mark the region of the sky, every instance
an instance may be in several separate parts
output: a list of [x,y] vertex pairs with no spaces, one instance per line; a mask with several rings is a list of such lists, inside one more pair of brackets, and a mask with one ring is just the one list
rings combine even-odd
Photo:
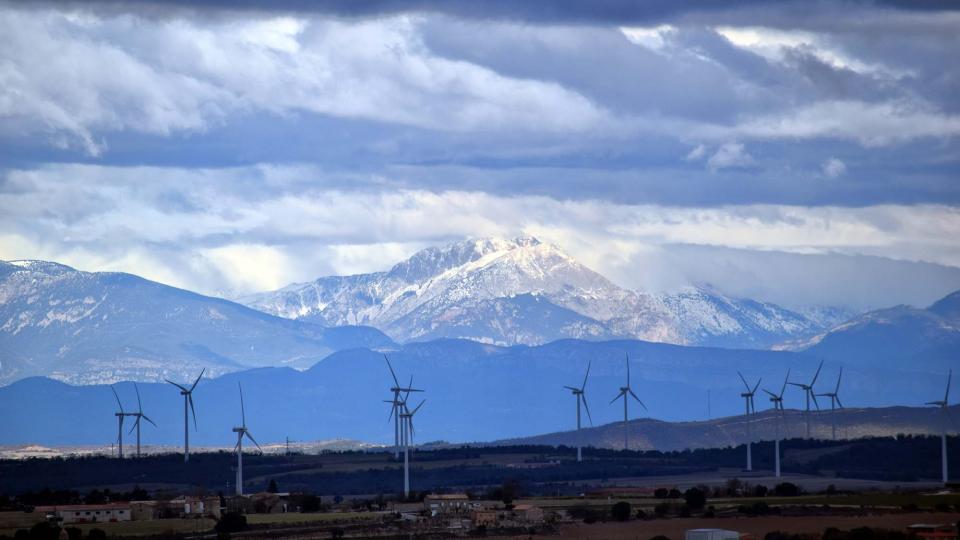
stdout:
[[143,1],[0,3],[0,259],[51,259],[85,270],[120,270],[204,293],[229,296],[276,288],[326,275],[383,270],[422,248],[470,237],[531,235],[554,243],[622,286],[663,292],[693,283],[793,306],[824,304],[868,308],[905,303],[923,305],[960,286],[960,13],[951,2],[674,1],[670,2],[398,1],[157,2]]

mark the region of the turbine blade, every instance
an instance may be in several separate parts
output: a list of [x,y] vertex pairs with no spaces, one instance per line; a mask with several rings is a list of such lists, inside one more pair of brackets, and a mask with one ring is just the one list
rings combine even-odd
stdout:
[[639,397],[634,393],[632,389],[629,389],[629,394],[637,401],[642,403]]
[[188,389],[181,385],[172,381],[165,379],[165,381],[177,387],[183,391],[184,392],[188,392]]
[[245,429],[244,428],[243,435],[246,435],[249,440],[255,444],[260,451],[262,453],[264,452],[263,451],[261,447],[257,441],[254,438],[250,432]]
[[836,401],[840,408],[842,408],[844,407],[838,395],[836,395],[833,397],[837,400]]
[[592,361],[591,359],[588,363],[588,367],[581,387],[580,389],[582,392],[585,388],[590,371],[591,365],[592,365]]
[[411,419],[411,426],[412,424],[412,418],[420,408],[424,405],[425,401],[426,400],[422,400],[417,406],[417,407],[410,412],[409,415]]
[[142,418],[146,420],[150,423],[156,427],[158,427],[156,423],[151,419],[145,415],[141,415]]
[[202,377],[205,371],[205,368],[203,368],[197,378],[193,384],[190,389],[191,393],[195,388]]
[[564,388],[573,391],[579,391],[580,389],[565,385]]
[[138,388],[138,385],[134,382],[135,390],[137,397],[138,407],[138,411],[141,415],[142,413],[142,404]]
[[767,389],[763,389],[764,392],[770,396],[774,398],[778,398],[779,396],[768,390]]
[[629,355],[625,353],[626,364],[627,372],[627,387],[631,386],[630,385],[630,370]]
[[801,383],[789,382],[787,384],[803,388],[805,385]]
[[591,426],[593,426],[592,419],[585,395],[586,394],[581,394],[582,401],[584,405],[584,407],[587,413],[589,421]]
[[951,369],[948,374],[948,378],[945,395],[944,402],[949,403],[948,399],[949,397],[949,393],[951,384],[952,376],[952,369]]
[[192,398],[192,393],[188,393],[187,398],[189,403],[190,409],[192,413],[195,425],[195,430],[197,430],[197,422],[195,412],[194,404]]
[[624,396],[625,392],[626,391],[622,390],[616,395],[616,397],[611,400],[610,404],[614,403],[614,402],[622,396]]
[[750,388],[744,377],[740,371],[736,372],[743,383],[748,392],[750,391]]
[[818,411],[820,410],[819,404],[818,403],[816,399],[816,394],[811,391],[810,390],[810,394],[813,401]]
[[778,397],[782,397],[785,391],[786,387],[787,386],[790,374],[790,370],[788,367],[788,371],[783,384],[782,388]]
[[120,409],[121,414],[125,413],[124,412],[122,405],[119,399],[119,397],[113,385],[110,386],[110,387],[114,395]]
[[400,387],[399,382],[386,354],[383,355],[385,359],[396,387]]
[[834,393],[837,394],[839,391],[840,386],[842,377],[843,369],[841,366],[838,376],[837,382]]
[[242,421],[241,425],[245,428],[246,427],[245,422],[245,413],[243,396],[241,383],[238,380],[238,386],[240,398],[241,405]]
[[131,428],[128,432],[128,434],[132,433],[140,423],[140,418],[138,415],[137,419],[131,427]]
[[815,383],[818,377],[823,365],[823,361],[821,361],[816,372],[814,377],[809,386],[811,386],[812,387]]
[[755,393],[759,386],[762,380],[762,376],[761,378],[759,378],[757,382],[751,391],[750,390],[751,396]]
[[404,398],[404,402],[409,398],[409,394],[410,394],[413,388],[412,386],[413,380],[413,376],[411,373],[410,380],[410,381],[407,388],[406,389],[406,393]]

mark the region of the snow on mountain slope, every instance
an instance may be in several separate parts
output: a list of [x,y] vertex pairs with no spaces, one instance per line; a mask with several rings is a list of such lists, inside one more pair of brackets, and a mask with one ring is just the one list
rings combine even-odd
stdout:
[[305,368],[339,348],[391,344],[390,340],[374,328],[326,328],[304,322],[275,317],[226,300],[207,297],[126,274],[81,272],[63,265],[41,261],[0,262],[0,385],[33,375],[43,375],[74,383],[100,383],[121,380],[157,380],[168,377],[184,380],[194,377],[204,366],[213,375],[250,367],[283,365]]
[[[669,296],[632,291],[618,286],[569,256],[556,246],[530,237],[509,240],[497,238],[473,239],[423,250],[385,272],[342,277],[325,277],[309,283],[291,285],[280,290],[240,298],[239,302],[278,316],[321,322],[326,325],[361,324],[375,326],[399,341],[421,340],[433,336],[464,337],[497,344],[537,344],[561,337],[591,338],[628,337],[661,342],[739,347],[766,347],[791,337],[810,335],[825,328],[822,323],[770,303],[730,298],[705,288],[692,288]],[[544,320],[566,321],[558,327],[545,325]]]

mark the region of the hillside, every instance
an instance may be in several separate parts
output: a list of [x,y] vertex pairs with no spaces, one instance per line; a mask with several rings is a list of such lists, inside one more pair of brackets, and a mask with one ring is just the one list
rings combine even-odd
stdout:
[[305,368],[338,349],[391,346],[391,341],[379,331],[368,327],[348,327],[328,329],[306,322],[275,317],[223,299],[207,297],[124,273],[82,272],[60,264],[38,261],[0,262],[0,386],[28,376],[40,375],[79,384],[107,383],[122,380],[157,381],[166,377],[183,380],[194,377],[205,367],[211,376],[258,366],[286,366]]

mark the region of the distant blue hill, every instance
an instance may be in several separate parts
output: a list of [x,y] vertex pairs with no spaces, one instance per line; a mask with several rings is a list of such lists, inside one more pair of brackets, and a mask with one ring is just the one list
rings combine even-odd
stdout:
[[[574,423],[575,399],[561,386],[580,384],[588,362],[593,362],[587,395],[595,426],[620,420],[623,408],[609,403],[625,380],[624,355],[630,354],[634,389],[649,407],[648,412],[631,402],[631,418],[648,417],[671,421],[706,418],[709,390],[713,417],[739,414],[743,406],[738,370],[751,380],[763,377],[762,387],[778,390],[789,367],[794,380],[810,380],[820,359],[805,353],[687,347],[630,340],[596,342],[565,339],[540,346],[498,347],[465,340],[439,340],[407,344],[389,355],[404,384],[413,373],[415,386],[428,391],[410,398],[412,403],[428,400],[416,418],[416,441],[488,441],[569,430]],[[199,445],[233,445],[231,427],[240,422],[237,382],[244,384],[248,427],[261,443],[282,441],[286,437],[300,441],[343,438],[390,443],[393,431],[388,419],[391,380],[381,353],[364,348],[337,351],[304,372],[286,368],[264,368],[240,371],[200,382],[195,397],[199,429],[190,436]],[[109,444],[116,436],[115,401],[108,387],[100,385],[74,386],[44,378],[27,378],[0,389],[0,444]],[[919,404],[942,395],[944,382],[938,366],[910,365],[897,370],[853,361],[844,363],[843,404],[852,407]],[[139,383],[145,410],[160,426],[143,428],[143,443],[177,445],[182,443],[183,401],[175,388],[168,384]],[[841,362],[828,361],[817,384],[817,391],[832,389]],[[132,382],[115,385],[128,411],[137,407]],[[787,408],[799,408],[803,395],[791,386],[786,393]],[[758,410],[766,408],[766,400],[757,398]]]
[[105,272],[82,272],[63,265],[41,261],[0,262],[0,385],[26,377],[40,375],[80,384],[91,384],[124,380],[161,380],[166,377],[180,379],[193,378],[205,367],[211,375],[263,366],[286,366],[306,368],[336,350],[359,347],[378,348],[395,346],[385,334],[371,327],[348,326],[328,329],[312,323],[279,318],[223,299],[209,297],[157,283],[130,274]]

